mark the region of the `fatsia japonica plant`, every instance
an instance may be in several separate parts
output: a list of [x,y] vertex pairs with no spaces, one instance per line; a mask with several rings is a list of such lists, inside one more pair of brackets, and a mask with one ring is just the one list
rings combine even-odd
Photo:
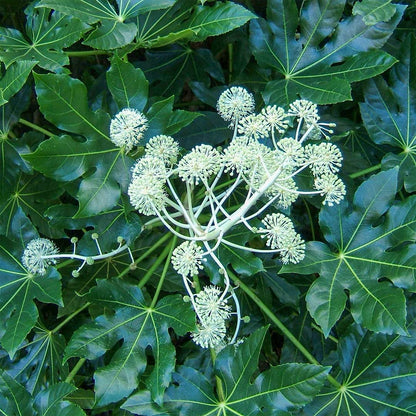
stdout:
[[11,2],[0,3],[0,146],[0,415],[256,416],[261,415],[396,416],[415,415],[415,293],[416,223],[414,173],[416,80],[416,6],[409,1],[347,0],[270,0],[266,2],[175,0],[48,0]]

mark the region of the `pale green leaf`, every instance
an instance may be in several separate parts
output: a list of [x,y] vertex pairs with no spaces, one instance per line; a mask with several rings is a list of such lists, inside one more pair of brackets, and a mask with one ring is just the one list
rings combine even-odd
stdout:
[[368,25],[373,25],[377,23],[382,21],[386,22],[390,20],[394,15],[396,10],[395,5],[391,3],[391,0],[362,0],[355,3],[352,11],[354,15],[362,15],[364,22]]

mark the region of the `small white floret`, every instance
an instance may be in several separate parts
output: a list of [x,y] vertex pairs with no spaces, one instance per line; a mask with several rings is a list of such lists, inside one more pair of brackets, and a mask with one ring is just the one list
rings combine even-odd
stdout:
[[203,251],[201,247],[197,245],[194,241],[186,241],[177,247],[176,247],[172,254],[172,260],[171,258],[172,265],[176,272],[185,277],[191,277],[198,274],[199,270],[203,268],[202,263]]
[[223,92],[220,96],[217,103],[217,110],[220,116],[225,120],[231,122],[231,126],[233,126],[242,118],[253,112],[255,105],[254,96],[244,88],[240,87],[231,87]]
[[179,145],[171,136],[161,135],[153,136],[146,145],[146,155],[155,157],[160,159],[164,162],[166,166],[170,166],[174,165],[177,161],[179,152]]
[[24,266],[31,273],[35,275],[45,275],[47,270],[50,265],[54,265],[57,261],[52,256],[57,255],[59,252],[56,246],[51,240],[43,238],[38,238],[30,241],[24,251],[22,258],[22,262]]

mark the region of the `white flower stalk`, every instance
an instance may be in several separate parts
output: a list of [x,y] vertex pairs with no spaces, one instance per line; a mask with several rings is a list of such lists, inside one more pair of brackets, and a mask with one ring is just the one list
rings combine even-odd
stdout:
[[128,153],[133,147],[138,145],[141,141],[144,133],[148,127],[148,121],[144,114],[137,110],[130,108],[125,108],[118,113],[117,113],[111,121],[110,128],[110,140],[117,146],[125,149]]
[[201,247],[197,245],[194,241],[186,241],[177,247],[176,247],[172,254],[171,262],[174,268],[178,273],[184,277],[191,277],[198,274],[199,270],[203,269],[202,261],[203,255],[203,251]]
[[145,147],[147,156],[155,157],[163,161],[166,166],[170,166],[174,165],[177,161],[179,152],[179,146],[177,142],[170,136],[163,135],[159,135],[151,138]]
[[312,173],[316,176],[329,173],[337,173],[341,167],[343,158],[341,153],[338,147],[331,143],[321,143],[317,145],[306,145],[305,150],[306,159],[310,162],[310,166]]
[[215,348],[222,344],[226,335],[226,327],[224,321],[219,322],[215,322],[203,323],[197,325],[197,331],[194,333],[192,333],[192,337],[195,343],[203,348]]
[[219,98],[217,104],[217,110],[219,114],[224,120],[229,121],[233,128],[241,118],[246,116],[254,111],[255,104],[254,100],[254,96],[245,89],[241,87],[231,87],[222,93]]
[[221,157],[218,151],[209,145],[200,145],[193,148],[191,152],[184,156],[178,164],[178,174],[181,179],[191,185],[196,185],[201,181],[207,180],[211,176],[217,173],[221,167]]
[[259,138],[268,136],[269,130],[264,118],[261,115],[251,114],[241,119],[238,123],[237,129],[238,133],[249,138],[259,139]]
[[194,300],[197,314],[199,318],[204,324],[222,322],[226,321],[230,317],[231,309],[230,305],[228,305],[226,300],[221,298],[223,291],[218,287],[210,285],[203,288],[203,290],[196,294]]
[[47,270],[50,265],[55,265],[58,261],[52,257],[60,253],[59,252],[56,246],[51,240],[43,238],[36,238],[38,239],[31,240],[24,251],[22,258],[22,262],[24,266],[31,274],[36,275],[45,275]]
[[321,195],[325,197],[323,204],[325,205],[332,206],[339,203],[345,197],[346,191],[345,186],[341,179],[334,174],[330,173],[327,173],[320,176],[315,179],[315,188],[319,191]]
[[43,238],[38,238],[30,241],[24,251],[22,258],[22,262],[29,272],[35,275],[45,275],[47,270],[50,265],[55,265],[59,259],[71,259],[78,260],[82,262],[80,267],[72,272],[72,277],[78,277],[81,269],[87,264],[91,265],[96,261],[112,257],[124,251],[128,251],[131,261],[131,269],[135,267],[133,255],[127,244],[123,244],[124,241],[122,237],[117,237],[118,247],[110,252],[106,253],[102,252],[98,239],[98,234],[94,233],[90,236],[96,243],[98,254],[93,256],[88,256],[76,254],[78,238],[72,236],[71,241],[73,245],[73,253],[60,253],[55,245],[51,240]]

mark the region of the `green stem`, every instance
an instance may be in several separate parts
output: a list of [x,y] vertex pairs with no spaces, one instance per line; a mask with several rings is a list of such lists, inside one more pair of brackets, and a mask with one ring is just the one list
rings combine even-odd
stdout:
[[18,122],[42,133],[46,135],[47,136],[52,137],[56,136],[56,135],[47,130],[42,128],[43,127],[37,126],[37,125],[26,120],[25,119],[19,118]]
[[[261,300],[255,293],[236,276],[232,272],[228,271],[229,275],[234,282],[253,300],[262,311],[280,330],[293,344],[304,356],[310,363],[317,365],[322,365],[316,359],[300,342],[290,331],[275,315]],[[327,376],[329,382],[337,388],[341,387],[341,384],[334,378],[330,375]]]
[[88,306],[92,303],[88,302],[81,307],[68,316],[59,324],[51,331],[51,333],[55,333],[58,331],[70,321],[77,315],[82,311],[88,307]]
[[[137,259],[136,259],[133,264],[135,267],[136,266],[153,252],[161,245],[165,243],[171,236],[171,233],[167,233],[154,244],[144,253]],[[118,275],[118,279],[124,276],[131,271],[131,265],[130,265]]]
[[307,211],[308,219],[309,217],[311,232],[312,240],[316,240],[315,232],[314,228],[314,224],[313,220],[309,206],[308,202],[305,199],[303,200]]
[[150,279],[154,272],[165,259],[168,255],[171,248],[168,244],[162,252],[158,257],[155,262],[149,269],[140,281],[138,285],[140,289],[144,287],[144,286],[148,281]]
[[233,44],[229,42],[228,47],[228,83],[230,84],[232,80],[233,66]]
[[350,178],[354,179],[358,177],[363,176],[369,173],[371,173],[380,169],[381,168],[381,164],[378,164],[360,171],[349,175],[350,177]]
[[162,286],[168,270],[173,251],[176,246],[177,238],[177,236],[173,236],[170,246],[168,255],[166,258],[165,264],[155,293],[151,303],[150,308],[154,308],[157,302]]
[[[319,326],[312,322],[311,325],[312,329],[313,328],[322,334],[324,334],[322,330]],[[335,343],[338,344],[338,339],[331,335],[328,335],[328,339],[329,339]]]
[[85,57],[99,55],[111,55],[112,53],[111,51],[99,50],[90,50],[86,51],[67,51],[65,52],[68,57]]
[[[215,375],[216,384],[218,397],[221,402],[225,402],[225,395],[223,387],[222,381],[219,376]],[[210,348],[211,359],[214,366],[216,358],[216,353],[214,349],[212,348]]]
[[85,362],[87,360],[84,358],[80,358],[77,363],[70,372],[65,380],[66,383],[71,383],[71,382],[79,370]]

